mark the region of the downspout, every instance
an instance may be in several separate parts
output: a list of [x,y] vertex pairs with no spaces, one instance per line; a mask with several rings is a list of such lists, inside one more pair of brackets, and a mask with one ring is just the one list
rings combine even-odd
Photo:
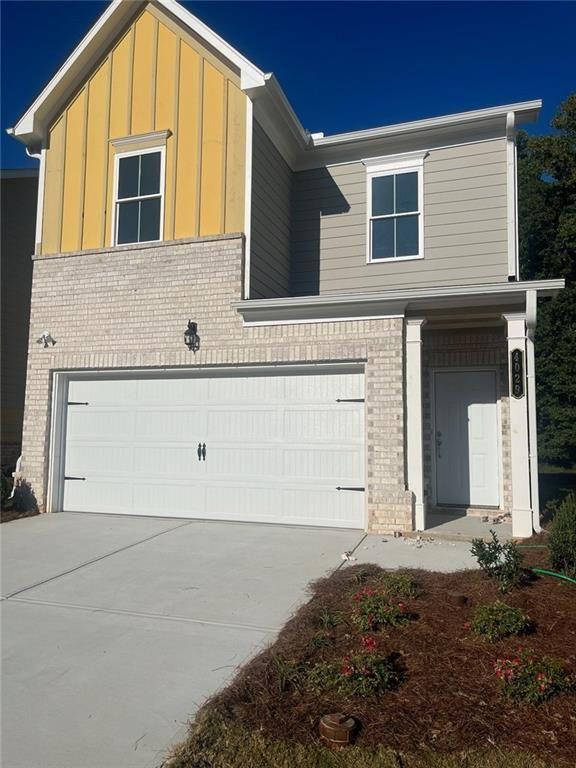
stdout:
[[535,355],[534,346],[534,339],[537,320],[537,292],[529,289],[526,293],[526,352],[527,360],[526,371],[528,406],[528,421],[530,480],[531,501],[533,520],[533,528],[536,533],[541,532],[540,517],[537,434],[536,409]]

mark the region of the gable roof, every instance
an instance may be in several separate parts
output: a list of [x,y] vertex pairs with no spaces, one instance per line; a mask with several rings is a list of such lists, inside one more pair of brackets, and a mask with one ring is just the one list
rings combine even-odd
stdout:
[[[105,52],[123,26],[136,16],[143,7],[149,4],[147,0],[113,0],[108,7],[16,124],[7,131],[26,145],[29,151],[35,152],[43,143],[49,121],[59,107],[73,92],[99,57]],[[174,0],[149,0],[154,4],[170,14],[228,61],[239,72],[242,89],[257,88],[265,85],[265,74],[199,19]]]

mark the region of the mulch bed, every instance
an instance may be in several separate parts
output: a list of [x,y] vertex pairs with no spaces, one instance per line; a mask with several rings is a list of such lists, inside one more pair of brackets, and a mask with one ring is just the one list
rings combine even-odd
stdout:
[[[404,570],[422,587],[422,595],[406,602],[417,617],[411,624],[374,633],[384,654],[397,653],[405,673],[402,685],[376,699],[346,698],[338,694],[317,695],[280,684],[278,659],[301,662],[340,659],[357,644],[358,631],[349,620],[353,595],[359,588],[360,577],[368,584],[382,571],[377,566],[348,566],[311,586],[312,599],[288,622],[275,643],[242,669],[234,681],[208,704],[209,709],[231,722],[273,738],[307,744],[318,743],[318,719],[326,713],[346,711],[362,723],[356,745],[373,748],[384,745],[405,753],[431,750],[444,753],[492,747],[505,750],[522,750],[559,766],[576,766],[576,696],[567,692],[537,706],[513,702],[504,696],[492,667],[497,657],[515,655],[521,646],[563,660],[570,670],[576,671],[576,586],[548,577],[538,578],[502,597],[486,575],[476,570],[447,574]],[[499,599],[523,610],[535,625],[531,634],[491,643],[472,634],[468,626],[473,607]],[[330,646],[315,649],[311,639],[321,629],[320,614],[325,609],[341,617],[341,623],[328,630]],[[534,564],[544,550],[524,550],[528,566]],[[468,600],[464,606],[457,602],[461,594]]]

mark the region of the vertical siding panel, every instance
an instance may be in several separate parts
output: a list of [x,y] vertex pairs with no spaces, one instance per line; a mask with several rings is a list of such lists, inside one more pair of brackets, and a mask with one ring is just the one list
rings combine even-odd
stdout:
[[200,161],[199,150],[200,84],[201,58],[187,43],[181,42],[180,52],[179,105],[177,140],[177,171],[175,225],[174,237],[178,238],[198,235],[197,194],[197,185],[196,181],[199,170]]
[[41,250],[42,254],[59,252],[61,243],[62,206],[65,148],[66,118],[64,114],[55,124],[50,131],[49,146],[46,156],[45,187],[43,214],[43,226]]
[[133,27],[115,48],[112,55],[112,73],[109,138],[120,138],[129,134],[129,111],[128,106],[130,102],[129,93],[132,39],[134,32]]
[[205,62],[204,77],[202,140],[200,235],[216,234],[223,232],[222,210],[224,178],[223,165],[225,138],[225,77],[207,62]]
[[149,133],[153,128],[152,122],[153,118],[153,92],[152,85],[154,74],[154,41],[156,20],[148,13],[144,13],[137,21],[135,27],[134,59],[133,66],[131,134]]
[[[156,92],[155,130],[175,129],[174,110],[175,110],[176,94],[173,84],[177,78],[177,40],[175,35],[163,25],[160,25],[158,36],[158,46],[156,76],[157,87]],[[174,187],[175,165],[174,161],[176,136],[172,136],[167,139],[166,151],[165,205],[164,210],[164,239],[172,239],[174,235]]]
[[228,82],[227,140],[226,153],[226,172],[225,233],[244,231],[245,163],[246,156],[245,137],[246,109],[246,95],[232,83]]
[[64,177],[64,186],[63,209],[65,215],[63,220],[61,248],[63,252],[79,250],[81,246],[81,220],[83,197],[84,165],[85,159],[85,126],[87,90],[86,86],[67,109],[66,142],[66,161]]
[[82,248],[95,248],[103,246],[102,240],[104,212],[103,203],[105,188],[107,161],[108,106],[110,61],[108,59],[90,80],[88,92],[88,114],[86,158],[86,171],[84,189],[84,220],[82,238]]

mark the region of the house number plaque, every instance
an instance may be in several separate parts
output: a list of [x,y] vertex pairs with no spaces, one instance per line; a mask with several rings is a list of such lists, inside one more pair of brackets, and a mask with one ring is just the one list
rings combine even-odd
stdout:
[[522,350],[518,349],[514,349],[511,353],[511,393],[514,398],[521,399],[524,395],[524,354]]

